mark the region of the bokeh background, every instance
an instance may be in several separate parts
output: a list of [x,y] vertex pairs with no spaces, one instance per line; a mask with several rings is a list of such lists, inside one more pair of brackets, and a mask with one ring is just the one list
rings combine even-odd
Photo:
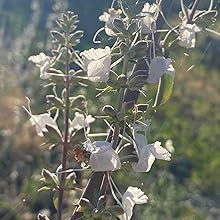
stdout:
[[[149,141],[161,140],[163,145],[167,140],[171,139],[175,148],[171,162],[157,161],[149,174],[138,175],[131,172],[117,173],[115,178],[119,181],[119,187],[124,189],[129,185],[141,186],[150,199],[147,205],[135,207],[136,212],[133,219],[166,220],[174,219],[201,220],[205,219],[212,220],[220,219],[220,109],[220,39],[205,34],[197,40],[198,49],[188,50],[173,47],[170,52],[175,61],[174,65],[177,71],[173,95],[168,104],[161,108],[153,119],[149,133]],[[69,9],[79,14],[80,28],[85,31],[79,50],[91,47],[93,34],[102,24],[97,18],[110,4],[110,0],[0,0],[0,220],[27,220],[36,219],[36,215],[39,211],[48,213],[52,218],[55,212],[52,200],[52,194],[47,192],[38,193],[40,174],[43,167],[54,170],[59,163],[58,154],[41,145],[43,140],[38,138],[28,122],[28,118],[21,106],[26,103],[25,96],[30,97],[33,113],[41,113],[46,109],[45,100],[47,90],[40,87],[42,82],[39,78],[38,70],[31,65],[27,60],[30,55],[38,53],[42,51],[48,54],[51,48],[49,31],[56,28],[54,20],[59,17],[61,13]],[[111,97],[106,96],[100,100],[95,98],[96,91],[89,89],[89,101],[94,104],[91,113],[99,109],[103,100],[111,100]],[[171,23],[175,23],[178,12],[179,4],[177,0],[170,15]],[[69,205],[66,213],[70,213],[73,209],[74,195],[69,197]],[[220,32],[220,23],[218,18],[216,24],[211,28]],[[203,0],[200,8],[205,8],[209,1]],[[82,87],[77,93],[88,94],[86,90]],[[97,122],[97,130],[105,129]],[[192,1],[184,1],[188,4]]]

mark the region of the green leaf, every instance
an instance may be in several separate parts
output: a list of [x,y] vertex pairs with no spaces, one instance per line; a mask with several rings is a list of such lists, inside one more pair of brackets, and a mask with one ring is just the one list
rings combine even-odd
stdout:
[[217,12],[216,10],[211,10],[213,11],[206,12],[199,16],[195,18],[195,22],[199,27],[206,28],[212,25],[213,25],[216,20]]
[[69,35],[69,40],[68,40],[71,45],[74,46],[80,42],[80,38],[82,38],[84,32],[79,30],[79,31],[74,32],[74,33]]
[[43,177],[43,183],[44,181],[47,185],[49,184],[51,186],[56,187],[58,185],[58,181],[57,176],[53,173],[52,173],[48,170],[47,169],[43,169],[41,174]]
[[146,55],[146,51],[148,47],[148,45],[146,41],[139,41],[129,50],[128,55],[128,59],[131,59],[136,60],[141,59]]
[[153,107],[156,107],[165,103],[168,101],[172,93],[174,82],[174,75],[169,74],[165,73],[161,78],[159,82],[158,88],[155,100]]
[[63,34],[57,31],[51,31],[51,34],[54,39],[58,42],[63,45],[65,45],[65,38]]
[[48,139],[50,143],[55,144],[60,143],[62,142],[62,138],[61,136],[55,128],[47,124],[46,126],[45,126],[48,131],[46,132],[43,131],[44,136]]
[[120,51],[121,55],[123,55],[127,54],[127,53],[129,49],[128,45],[126,43],[122,42],[119,47],[120,47]]
[[53,203],[56,210],[58,209],[58,195],[56,192],[53,196]]
[[125,24],[122,19],[118,18],[115,18],[113,22],[114,27],[120,32],[126,34],[126,28]]

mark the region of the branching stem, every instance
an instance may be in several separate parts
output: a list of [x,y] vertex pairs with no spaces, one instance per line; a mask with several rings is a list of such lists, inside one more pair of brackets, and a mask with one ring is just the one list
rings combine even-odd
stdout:
[[[59,192],[58,201],[57,220],[62,220],[63,205],[64,193],[65,183],[66,173],[64,172],[62,172],[66,170],[67,155],[68,154],[69,134],[69,109],[70,103],[69,99],[70,93],[70,83],[69,66],[69,44],[68,40],[67,40],[66,44],[66,70],[64,79],[65,87],[65,99],[64,118],[64,130],[63,141],[62,160],[62,171],[60,181]],[[66,33],[66,40],[67,38],[68,39],[68,33]]]

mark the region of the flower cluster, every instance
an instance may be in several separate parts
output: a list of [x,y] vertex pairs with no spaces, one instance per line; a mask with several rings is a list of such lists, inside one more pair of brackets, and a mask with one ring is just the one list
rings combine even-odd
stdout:
[[[207,12],[186,10],[183,4],[180,16],[181,21],[175,27],[171,27],[164,15],[159,3],[148,4],[136,1],[135,5],[119,1],[118,7],[113,7],[117,1],[113,1],[112,7],[98,19],[105,23],[104,27],[97,31],[95,38],[103,31],[114,42],[112,47],[108,46],[101,48],[92,48],[79,52],[73,47],[80,42],[83,32],[76,29],[77,17],[71,12],[67,12],[56,22],[62,31],[51,31],[56,48],[52,53],[53,57],[47,56],[43,53],[29,57],[30,61],[40,68],[40,78],[44,80],[53,86],[53,95],[47,95],[49,105],[48,112],[33,116],[29,107],[27,111],[30,117],[31,124],[35,126],[38,135],[47,139],[53,144],[63,145],[63,163],[55,174],[48,171],[43,172],[44,181],[47,185],[50,179],[50,188],[61,196],[65,188],[74,188],[68,181],[73,175],[66,175],[68,147],[72,146],[77,161],[84,161],[84,152],[88,160],[83,169],[89,169],[93,172],[103,172],[108,181],[103,181],[109,184],[113,197],[119,207],[115,208],[102,206],[102,209],[98,209],[103,198],[100,196],[95,209],[88,199],[82,197],[79,203],[79,212],[87,219],[96,219],[103,216],[118,217],[123,220],[130,220],[133,214],[134,205],[147,203],[148,198],[140,188],[129,186],[123,196],[113,180],[114,171],[120,172],[124,165],[130,164],[131,172],[146,173],[150,171],[156,159],[167,161],[171,161],[171,154],[174,150],[172,143],[166,143],[167,149],[161,146],[161,142],[155,140],[149,143],[147,138],[152,115],[147,112],[156,112],[157,107],[168,101],[172,91],[175,73],[175,69],[171,58],[166,56],[170,44],[175,43],[181,47],[192,48],[196,47],[196,34],[209,29],[201,24],[201,19],[208,13],[216,12],[210,8]],[[90,124],[95,122],[95,117],[91,116],[85,96],[71,96],[71,87],[79,82],[78,86],[96,86],[99,82],[103,87],[97,96],[103,95],[107,92],[115,94],[119,97],[117,108],[107,103],[103,108],[103,112],[99,112],[99,116],[107,125],[110,131],[106,140],[100,139],[104,134],[90,133]],[[153,105],[138,103],[137,99],[131,100],[125,95],[133,93],[146,95],[146,87],[150,88],[152,83],[157,85],[158,89],[151,99],[155,100]],[[163,32],[167,33],[161,42],[156,37],[160,31],[157,26],[160,14],[170,29]],[[170,34],[177,38],[173,41],[167,44]],[[62,212],[62,203],[58,204],[58,217]],[[62,125],[58,123],[61,117],[64,121]],[[100,185],[100,190],[97,194],[104,191]]]

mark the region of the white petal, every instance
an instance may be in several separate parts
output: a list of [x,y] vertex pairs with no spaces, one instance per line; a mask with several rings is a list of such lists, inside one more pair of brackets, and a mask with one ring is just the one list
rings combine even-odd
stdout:
[[48,69],[50,68],[50,61],[46,61],[40,68],[40,78],[42,79],[46,79],[50,78],[51,75],[48,73]]
[[55,121],[54,120],[48,113],[43,113],[45,114],[35,115],[31,115],[30,122],[31,120],[32,125],[35,125],[36,131],[38,135],[42,137],[43,135],[44,137],[43,132],[47,132],[46,125],[48,125],[52,127],[56,130],[59,134],[60,132]]
[[147,203],[148,198],[144,193],[144,192],[140,190],[140,189],[136,187],[132,187],[130,186],[123,195],[122,198],[122,205],[125,212],[121,219],[123,219],[130,220],[133,214],[133,208],[135,204],[142,204]]
[[51,64],[51,60],[52,58],[48,56],[47,57],[44,53],[40,53],[39,55],[30,56],[28,60],[36,64],[40,69],[40,78],[44,79],[48,79],[50,76],[49,72],[48,74],[48,69],[49,69]]
[[115,8],[111,8],[108,10],[108,14],[107,12],[102,13],[104,14],[99,17],[99,20],[105,22],[105,30],[106,34],[110,36],[114,36],[115,34],[114,30],[115,28],[113,24],[113,20],[118,17],[120,17],[121,12],[122,13],[120,9],[118,10],[113,9]]
[[147,138],[142,134],[134,133],[134,137],[138,150],[141,151],[147,144]]
[[124,199],[123,206],[124,212],[125,212],[123,216],[120,217],[121,220],[130,220],[133,214],[133,209],[135,204],[132,200],[131,198],[127,197],[128,198]]
[[99,16],[99,20],[104,22],[108,22],[110,19],[110,15],[106,12],[104,12],[103,15]]
[[158,83],[160,78],[166,73],[171,73],[171,74],[175,73],[175,71],[171,63],[173,61],[169,58],[166,59],[165,57],[158,56],[151,60],[151,61],[149,69],[149,75],[147,81],[149,83]]
[[38,65],[42,65],[43,64],[47,61],[50,60],[50,57],[45,55],[45,54],[41,52],[40,54],[31,56],[28,58],[28,61],[30,61]]
[[196,32],[198,32],[202,30],[195,24],[182,24],[180,28],[180,33],[178,39],[179,40],[178,43],[180,46],[187,48],[193,48],[195,47],[196,39]]
[[157,12],[158,12],[159,8],[157,4],[153,3],[151,6],[149,3],[145,3],[143,9],[142,8],[142,13],[149,13],[153,14]]
[[166,149],[162,147],[160,142],[156,141],[153,145],[152,144],[150,150],[153,155],[158,159],[170,161],[171,160],[170,156],[171,158],[171,155]]
[[87,72],[88,76],[88,79],[95,82],[107,82],[109,76],[111,61],[111,51],[109,47],[105,47],[104,49],[99,48],[97,49],[92,48],[81,53],[81,55],[83,59],[84,67]]
[[142,34],[147,34],[154,33],[156,30],[156,22],[154,18],[150,15],[148,15],[144,17],[141,20],[141,30]]
[[70,121],[70,132],[74,130],[74,129],[79,130],[81,129],[89,126],[89,124],[95,121],[95,117],[94,119],[91,115],[86,116],[86,117],[82,114],[81,114],[78,112],[75,113],[75,117],[72,121],[71,123]]
[[120,159],[118,155],[111,146],[111,144],[107,142],[103,141],[97,141],[92,144],[96,146],[95,150],[91,152],[90,159],[90,165],[92,170],[96,172],[107,171],[113,171],[121,168],[121,164]]
[[137,163],[132,163],[132,167],[135,172],[149,172],[155,160],[155,156],[151,153],[150,148],[151,145],[148,145],[146,146],[140,151],[139,156],[140,154],[139,159]]

